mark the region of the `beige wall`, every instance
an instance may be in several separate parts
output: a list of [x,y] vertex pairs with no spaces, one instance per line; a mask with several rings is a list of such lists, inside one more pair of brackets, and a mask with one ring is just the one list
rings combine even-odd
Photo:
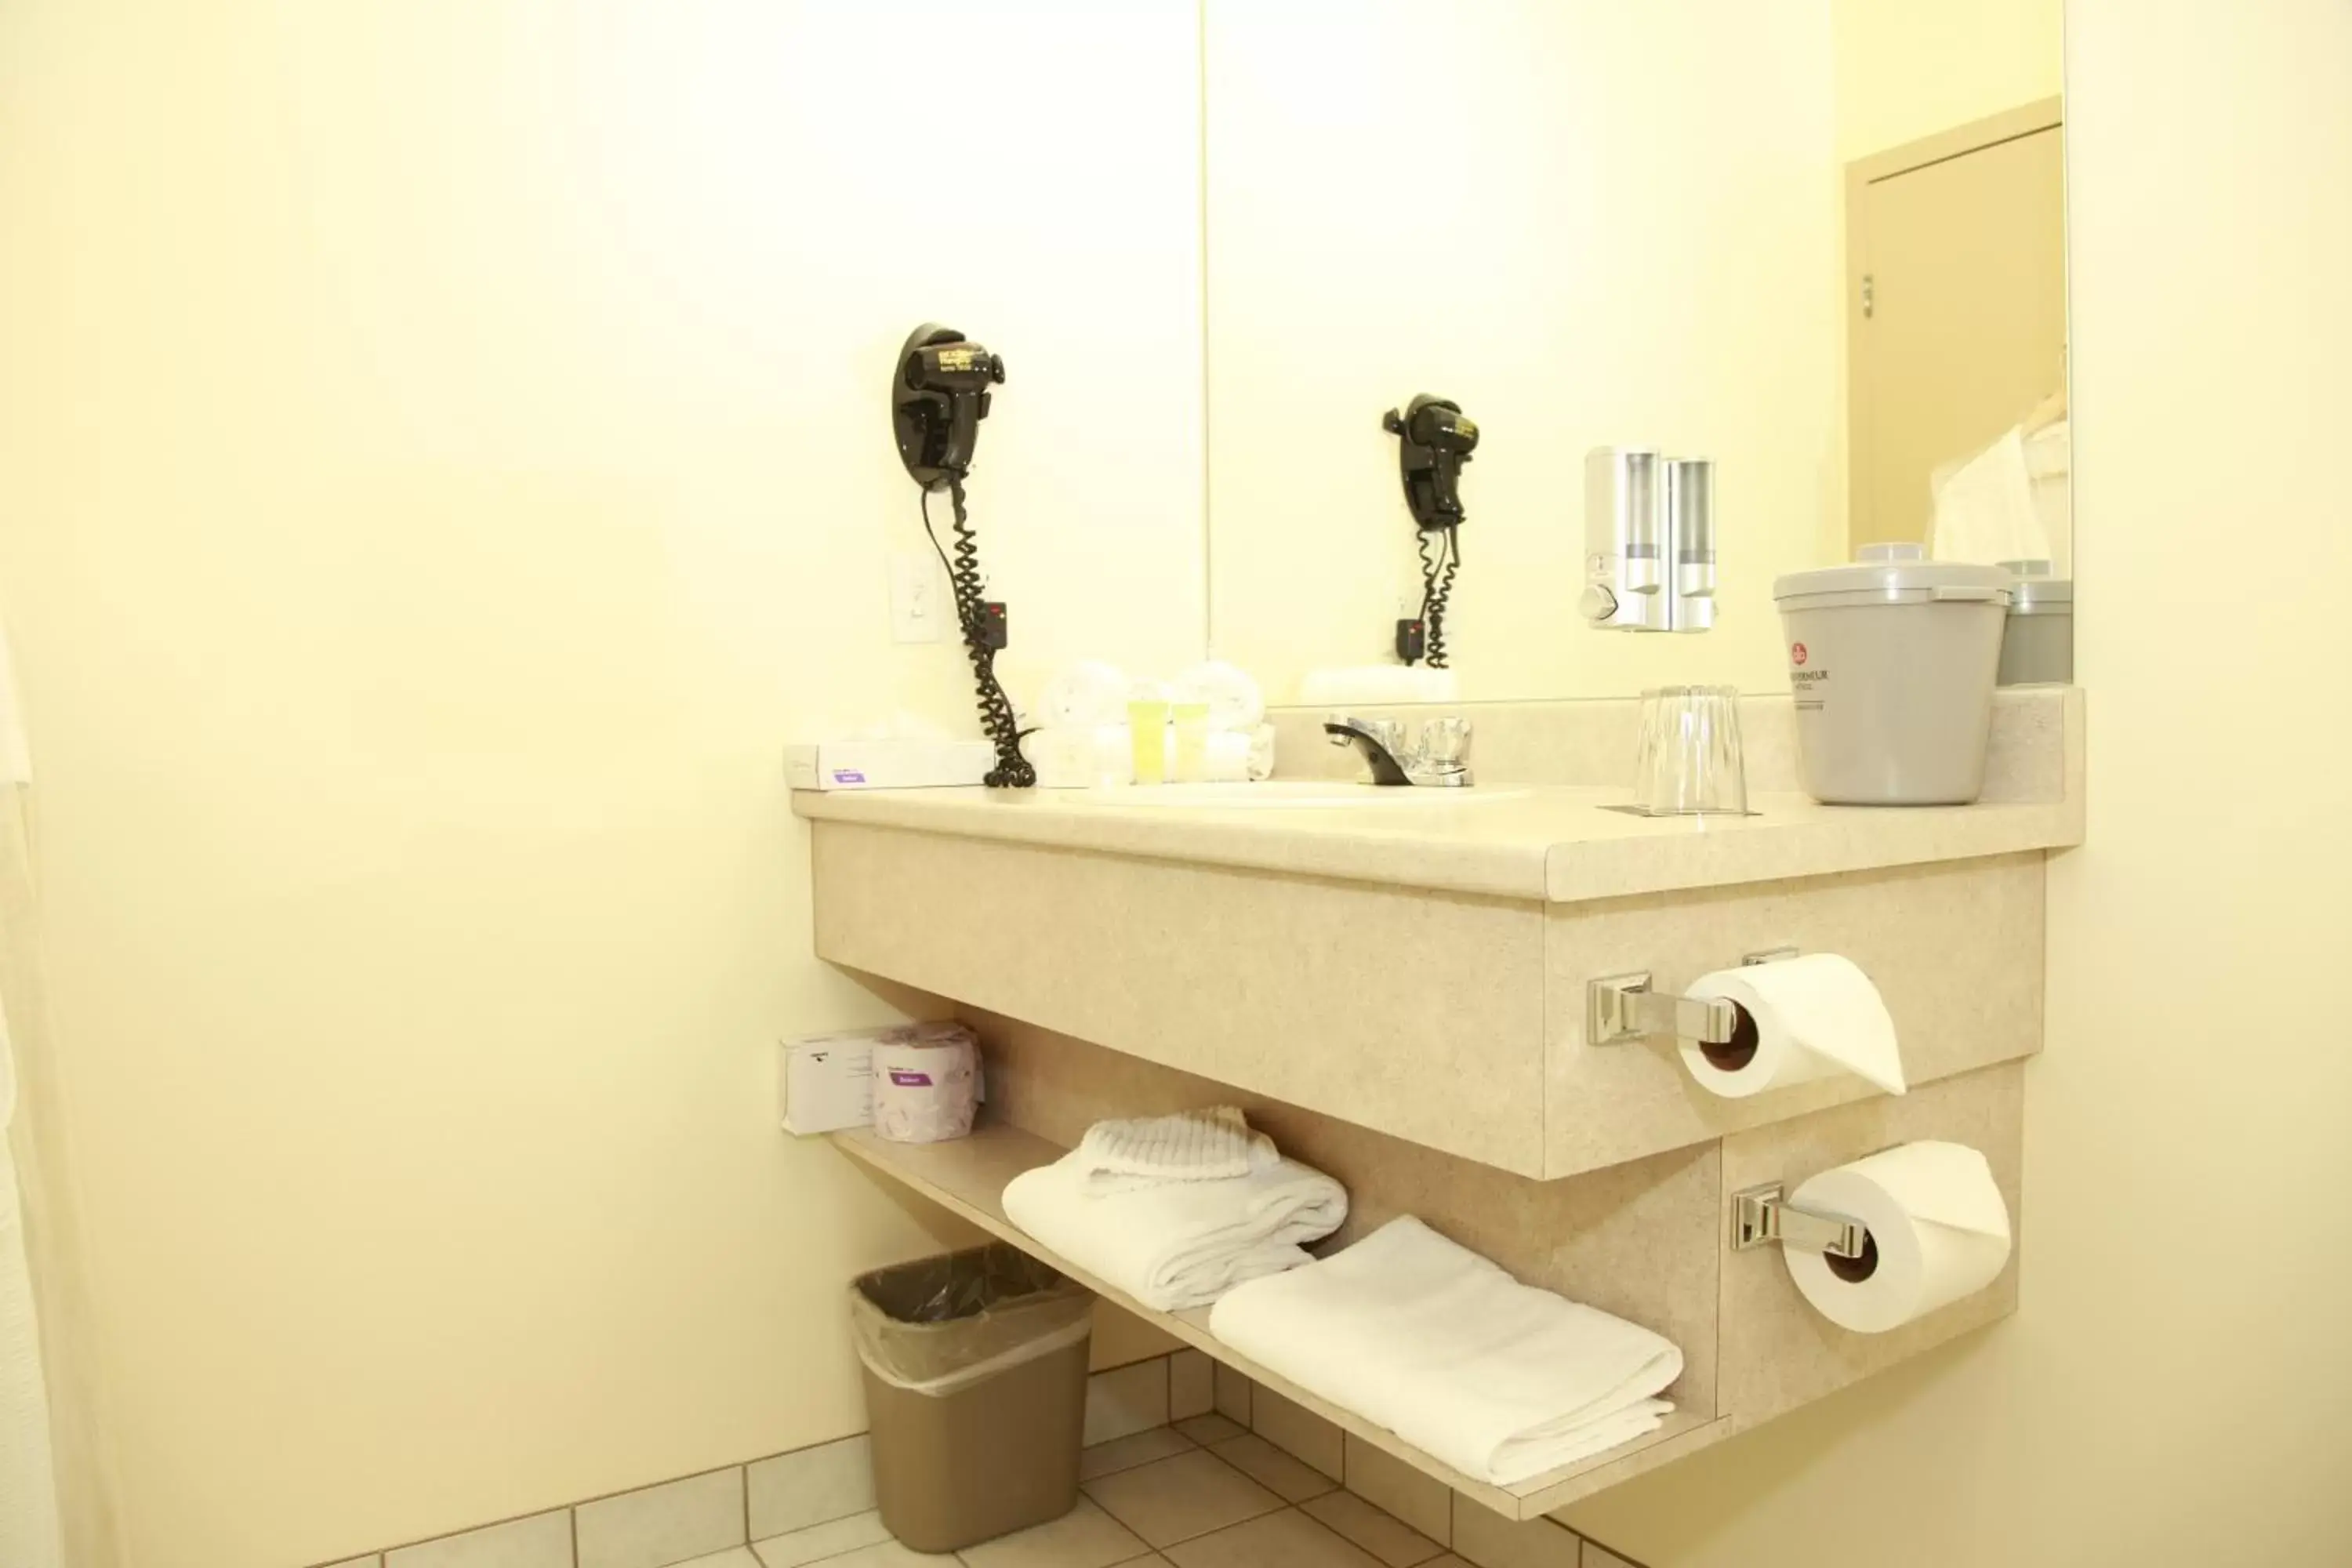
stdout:
[[955,647],[887,642],[885,550],[919,547],[913,493],[887,440],[882,377],[905,331],[932,315],[981,335],[1011,363],[972,483],[990,566],[1013,605],[1017,668],[1081,649],[1167,668],[1202,649],[1196,29],[1191,5],[336,4],[25,0],[0,17],[0,593],[31,709],[60,1085],[69,1100],[130,1562],[143,1568],[284,1568],[839,1435],[863,1425],[837,1296],[851,1270],[927,1246],[922,1220],[830,1152],[774,1131],[770,1042],[782,1033],[883,1019],[886,1005],[808,958],[804,843],[780,786],[780,744],[900,707],[969,727],[970,683]]
[[[1662,681],[1712,680],[1777,689],[1785,666],[1769,586],[1775,574],[1815,565],[1844,533],[1838,190],[1829,2],[1450,5],[1437,26],[1424,0],[1352,0],[1345,5],[1212,0],[1206,10],[1213,644],[1288,700],[1306,669],[1390,659],[1394,618],[1418,606],[1421,579],[1383,410],[1424,391],[1457,400],[1484,432],[1464,481],[1463,569],[1453,604],[1453,663],[1470,699],[1624,695]],[[1582,456],[1614,443],[1715,458],[1727,609],[1711,635],[1677,637],[1593,633],[1574,614],[1582,585]]]
[[1846,162],[2061,92],[2063,0],[1832,0],[1839,160]]
[[[2307,1566],[2352,1561],[2352,1498],[2338,1471],[2352,1444],[2352,1223],[2344,1205],[2352,1065],[2329,1032],[2263,1009],[2258,998],[2321,987],[2341,968],[2352,845],[2342,808],[2347,764],[2338,595],[2352,569],[2352,519],[2341,481],[2352,308],[2340,274],[2352,245],[2352,13],[2337,0],[2212,7],[2074,0],[2068,32],[2078,538],[2085,565],[2079,668],[2091,699],[2090,841],[2052,868],[2049,1050],[2029,1071],[2022,1311],[2015,1320],[1906,1370],[1580,1508],[1576,1521],[1663,1568],[2204,1568],[2216,1563]],[[2255,528],[2263,539],[2260,612],[2234,613],[2223,540]]]

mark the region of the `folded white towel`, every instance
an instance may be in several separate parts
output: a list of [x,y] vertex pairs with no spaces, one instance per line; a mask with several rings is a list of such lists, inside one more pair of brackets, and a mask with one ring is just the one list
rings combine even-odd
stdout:
[[1271,1140],[1252,1131],[1239,1107],[1224,1106],[1152,1118],[1100,1121],[1088,1128],[1073,1156],[1083,1169],[1084,1190],[1097,1195],[1161,1182],[1232,1179],[1274,1166],[1280,1158]]
[[1654,1332],[1548,1291],[1522,1285],[1493,1263],[1405,1216],[1314,1266],[1238,1288],[1217,1303],[1209,1319],[1213,1334],[1295,1384],[1383,1426],[1473,1478],[1506,1487],[1605,1450],[1657,1428],[1671,1404],[1654,1397],[1679,1375],[1684,1361],[1678,1347]]
[[1152,1308],[1168,1311],[1206,1304],[1241,1282],[1310,1263],[1301,1244],[1328,1236],[1345,1220],[1346,1191],[1328,1176],[1286,1159],[1233,1179],[1153,1183],[1103,1195],[1086,1189],[1087,1167],[1075,1152],[1053,1164],[1026,1172],[1006,1186],[1002,1199],[1007,1216],[1025,1233]]

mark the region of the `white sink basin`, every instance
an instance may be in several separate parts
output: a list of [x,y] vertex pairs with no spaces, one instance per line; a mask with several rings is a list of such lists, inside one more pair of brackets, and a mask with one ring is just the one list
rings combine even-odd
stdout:
[[1243,808],[1382,808],[1460,805],[1516,797],[1526,791],[1507,789],[1385,786],[1297,780],[1236,784],[1176,784],[1052,792],[1046,796],[1058,802],[1130,807]]

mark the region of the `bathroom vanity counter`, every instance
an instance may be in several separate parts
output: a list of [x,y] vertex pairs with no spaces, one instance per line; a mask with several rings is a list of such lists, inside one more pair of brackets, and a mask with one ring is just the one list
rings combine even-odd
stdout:
[[[842,965],[1527,1177],[1559,1179],[1859,1100],[1869,1086],[1843,1075],[1738,1100],[1697,1089],[1670,1039],[1610,1044],[1587,1039],[1590,983],[1637,972],[1669,992],[1765,952],[1841,952],[1871,976],[1895,1018],[1915,1086],[2031,1055],[2042,1042],[2044,854],[2083,837],[2080,694],[2056,689],[2002,705],[1995,725],[1997,797],[1954,808],[1832,809],[1782,790],[1750,795],[1760,814],[1742,819],[1648,819],[1616,811],[1622,787],[1492,782],[1461,793],[1312,780],[1227,788],[1273,805],[955,789],[796,795],[793,807],[811,822],[815,952]],[[1769,709],[1751,728],[1773,750],[1776,722]],[[1607,712],[1583,711],[1557,721],[1589,725]]]
[[[1276,794],[1277,787],[1230,785],[1230,797],[1194,800],[1174,785],[1181,805],[1149,799],[1154,789],[1003,792],[974,788],[794,794],[794,810],[807,818],[1062,849],[1333,879],[1399,888],[1565,903],[1885,868],[2060,847],[2081,841],[2080,797],[1926,808],[1828,807],[1793,792],[1752,795],[1748,818],[1649,818],[1623,812],[1623,788],[1496,784],[1446,790],[1331,783],[1305,795]],[[1264,805],[1246,799],[1253,787],[1266,792]]]

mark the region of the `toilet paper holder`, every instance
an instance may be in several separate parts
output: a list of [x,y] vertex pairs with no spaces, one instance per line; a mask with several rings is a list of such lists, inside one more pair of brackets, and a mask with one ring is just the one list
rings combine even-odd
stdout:
[[1777,1243],[1853,1261],[1863,1259],[1872,1244],[1867,1227],[1851,1218],[1792,1207],[1786,1200],[1783,1184],[1776,1182],[1741,1190],[1731,1196],[1731,1251],[1741,1251]]
[[[1702,1044],[1727,1045],[1733,1041],[1738,1022],[1738,1008],[1728,1000],[1695,998],[1654,992],[1651,972],[1642,970],[1603,977],[1588,982],[1587,1045],[1608,1046],[1665,1034]],[[1781,947],[1742,955],[1743,967],[1796,957],[1796,947]]]

